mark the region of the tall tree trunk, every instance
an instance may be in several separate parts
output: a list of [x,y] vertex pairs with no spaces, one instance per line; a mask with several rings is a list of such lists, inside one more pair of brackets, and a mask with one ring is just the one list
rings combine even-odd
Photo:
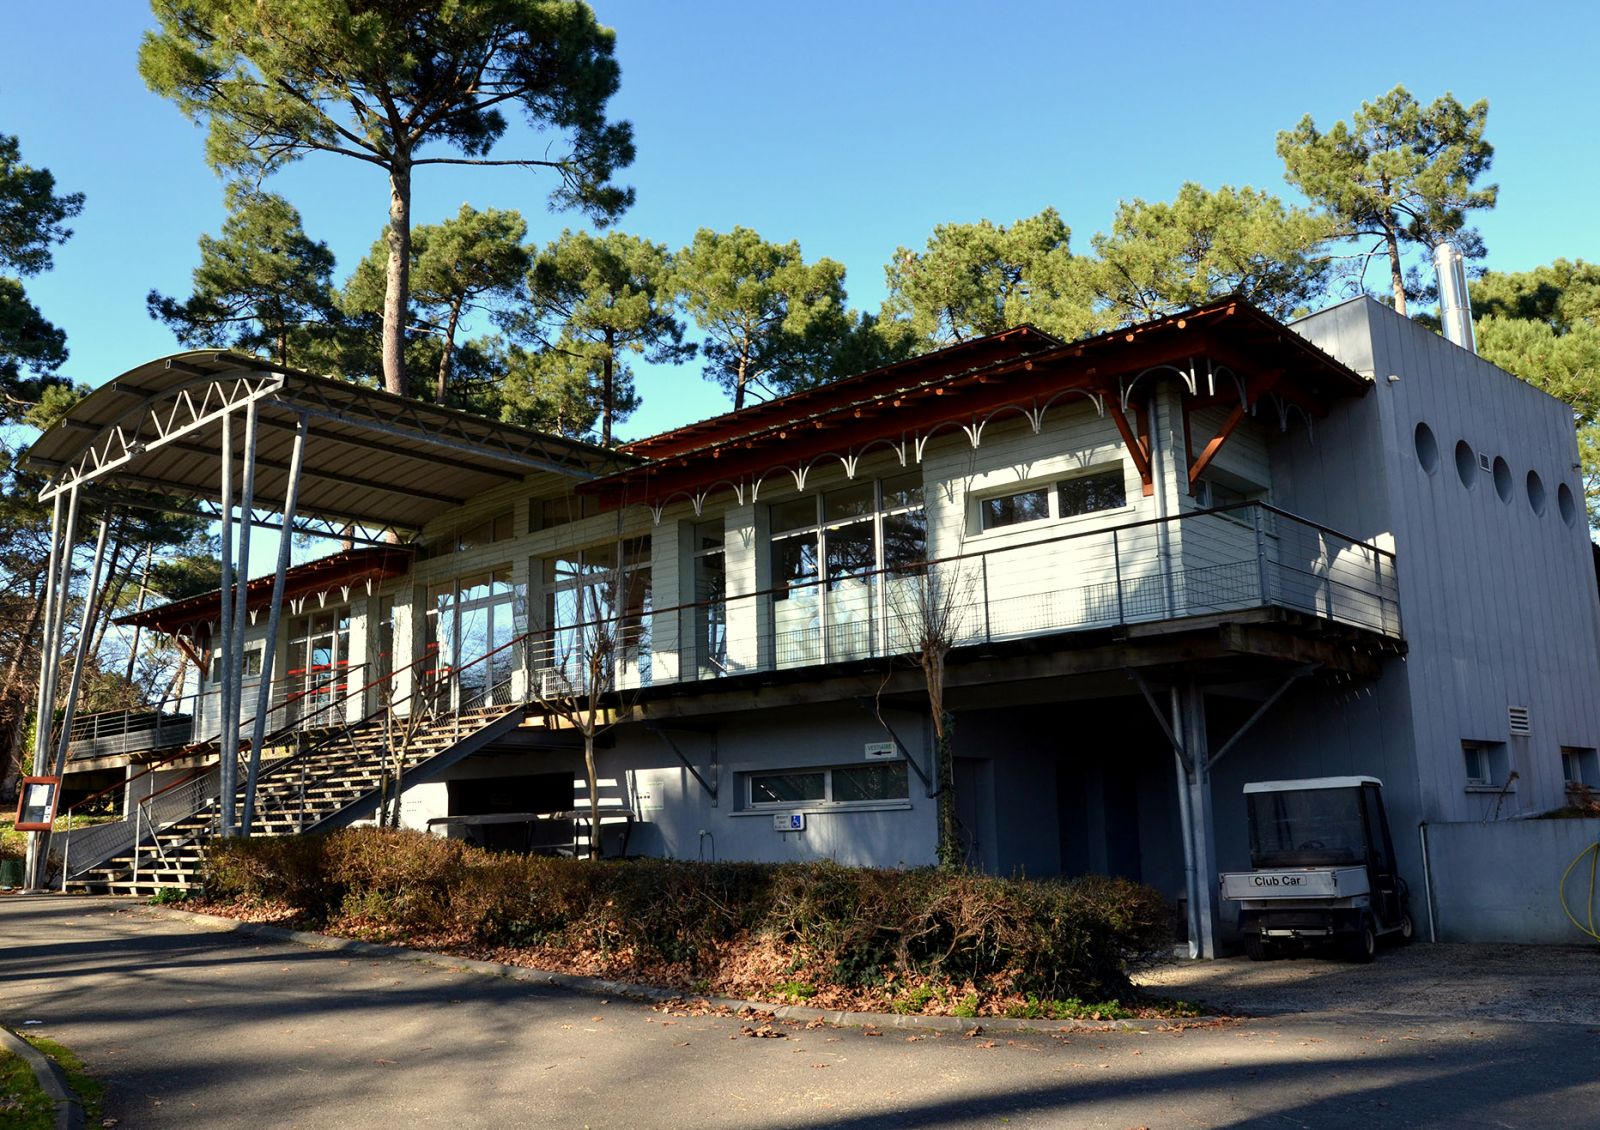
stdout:
[[605,335],[605,352],[603,360],[602,411],[602,446],[611,447],[612,437],[614,394],[614,332],[608,329]]
[[589,794],[590,821],[589,826],[589,856],[591,860],[600,858],[600,807],[598,795],[598,776],[595,749],[595,739],[594,726],[591,724],[584,727],[584,742],[586,778]]
[[435,402],[440,405],[445,405],[446,395],[453,364],[453,353],[455,337],[460,320],[461,304],[458,302],[451,305],[449,318],[444,336],[440,362],[436,378],[435,395]]
[[0,695],[8,694],[15,685],[22,665],[30,650],[29,645],[39,628],[45,601],[45,587],[40,583],[34,596],[25,627],[18,637],[15,649],[8,660],[3,682],[0,686]]
[[748,363],[748,354],[741,353],[737,367],[733,407],[734,411],[739,411],[744,405],[747,379]]
[[[153,559],[153,542],[146,545],[145,562],[136,601],[136,613],[143,612],[148,592],[148,581]],[[142,629],[141,625],[135,625],[129,649],[129,653],[125,676],[125,681],[132,685],[133,682]]]
[[1385,224],[1385,239],[1390,260],[1392,289],[1395,311],[1402,315],[1406,315],[1406,299],[1400,249],[1397,230],[1392,224]]
[[385,391],[406,396],[408,389],[405,368],[405,330],[408,312],[411,190],[411,171],[409,163],[397,156],[390,170],[390,220],[386,236],[388,252],[382,335],[382,359]]

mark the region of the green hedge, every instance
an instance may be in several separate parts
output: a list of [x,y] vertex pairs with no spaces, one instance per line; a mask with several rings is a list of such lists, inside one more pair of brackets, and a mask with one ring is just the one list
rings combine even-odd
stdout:
[[544,947],[596,955],[619,972],[672,966],[693,982],[717,983],[719,970],[742,945],[763,944],[790,962],[772,986],[800,981],[814,987],[856,987],[933,982],[989,1001],[1005,994],[1098,1001],[1128,996],[1128,971],[1170,948],[1173,913],[1156,891],[1127,880],[1099,877],[1058,880],[999,879],[963,872],[851,868],[825,862],[807,864],[697,863],[651,860],[597,862],[498,855],[421,833],[353,829],[329,835],[218,841],[208,852],[205,886],[208,899],[288,903],[314,928],[358,924],[372,934],[398,939],[447,933],[481,947]]

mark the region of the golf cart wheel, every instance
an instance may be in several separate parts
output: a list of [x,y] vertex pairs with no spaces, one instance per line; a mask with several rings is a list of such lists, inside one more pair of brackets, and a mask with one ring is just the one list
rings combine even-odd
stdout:
[[1248,958],[1253,961],[1261,961],[1270,960],[1274,955],[1271,945],[1260,933],[1250,933],[1245,936],[1245,951]]
[[1376,934],[1370,919],[1363,916],[1356,930],[1345,938],[1343,943],[1345,955],[1351,962],[1364,964],[1373,962],[1377,948]]
[[1398,928],[1394,934],[1395,944],[1401,946],[1407,945],[1414,940],[1415,932],[1415,924],[1408,906],[1403,908]]

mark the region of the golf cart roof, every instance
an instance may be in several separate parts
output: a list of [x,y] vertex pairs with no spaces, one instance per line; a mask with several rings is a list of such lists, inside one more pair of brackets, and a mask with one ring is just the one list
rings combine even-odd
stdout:
[[1314,778],[1246,783],[1243,788],[1244,794],[1279,792],[1358,787],[1365,784],[1372,784],[1382,788],[1382,781],[1372,776],[1338,776]]

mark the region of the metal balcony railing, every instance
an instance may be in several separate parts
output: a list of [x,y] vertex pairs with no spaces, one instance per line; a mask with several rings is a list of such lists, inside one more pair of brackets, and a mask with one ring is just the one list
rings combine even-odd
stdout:
[[[76,716],[71,727],[68,748],[69,759],[84,760],[216,740],[221,737],[221,689],[214,686],[203,691],[185,694],[131,709]],[[306,727],[326,726],[332,722],[325,707],[343,695],[352,678],[358,678],[363,665],[354,664],[302,672],[296,671],[272,681],[266,729],[273,731],[299,724]],[[239,708],[241,718],[253,717],[260,681],[258,677],[242,680]]]
[[[535,633],[530,645],[529,697],[617,690],[918,653],[926,636],[935,635],[954,646],[1168,621],[1274,607],[1398,640],[1402,631],[1393,553],[1263,503],[1242,504],[1029,541],[1022,532],[988,537],[1008,544],[938,560],[868,570],[834,563],[819,578],[760,592],[665,608],[653,608]],[[601,650],[605,663],[589,662]]]

